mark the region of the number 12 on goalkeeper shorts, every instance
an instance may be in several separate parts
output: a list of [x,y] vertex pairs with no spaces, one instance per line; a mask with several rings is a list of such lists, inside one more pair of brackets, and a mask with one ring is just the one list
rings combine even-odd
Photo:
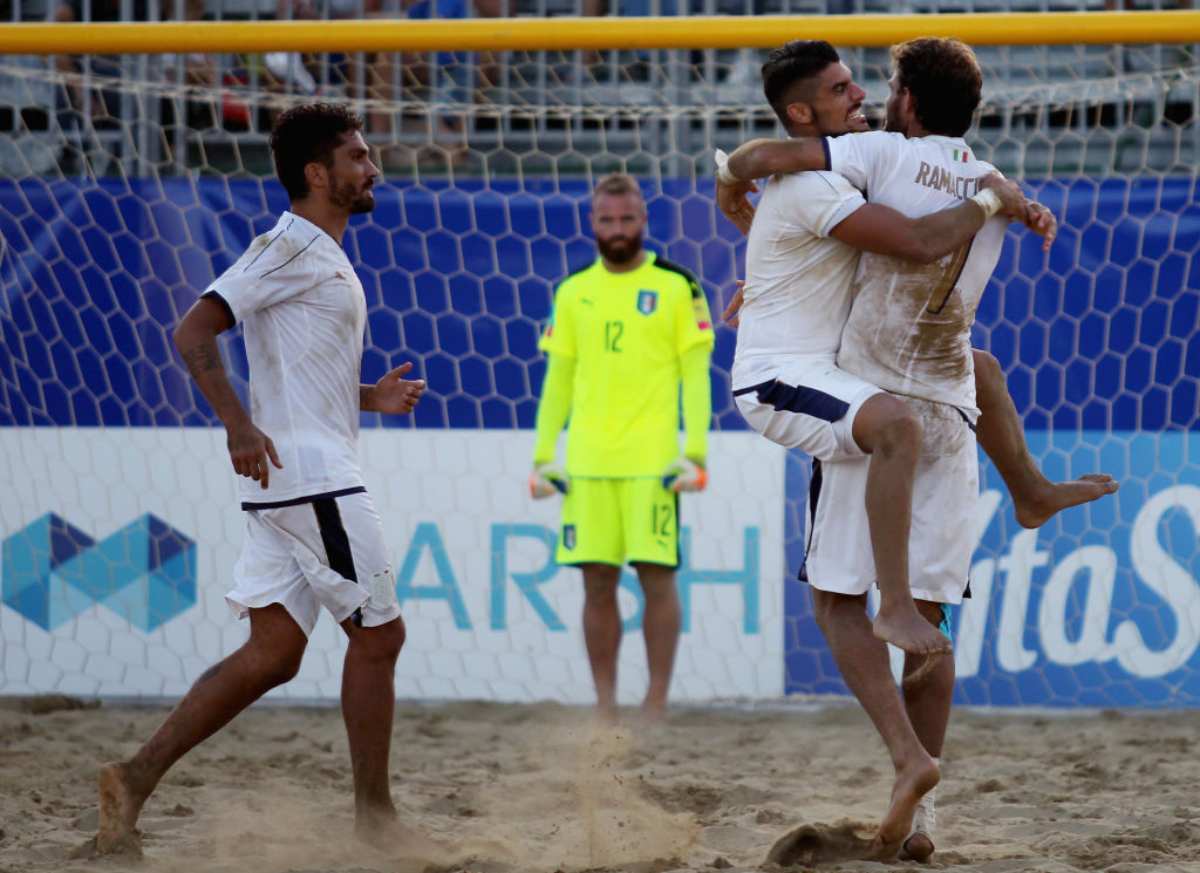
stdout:
[[673,533],[673,527],[677,513],[675,505],[671,504],[655,504],[652,508],[652,528],[651,532],[654,537],[671,537]]

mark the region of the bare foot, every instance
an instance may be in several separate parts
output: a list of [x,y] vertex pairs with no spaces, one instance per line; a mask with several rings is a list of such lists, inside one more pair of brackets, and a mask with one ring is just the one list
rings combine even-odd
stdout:
[[1040,527],[1051,517],[1064,509],[1094,501],[1104,496],[1115,493],[1119,488],[1119,483],[1108,474],[1086,474],[1075,481],[1048,483],[1034,497],[1018,501],[1014,497],[1016,519],[1022,527],[1031,529]]
[[618,725],[619,721],[619,713],[616,704],[597,704],[594,713],[594,720],[599,725],[607,727],[614,727]]
[[914,606],[906,610],[894,610],[889,613],[881,609],[873,621],[872,629],[875,636],[913,655],[948,654],[952,649],[950,640],[935,627],[922,617]]
[[920,863],[927,863],[935,851],[934,843],[928,834],[918,831],[910,835],[904,842],[899,855],[900,860],[911,860]]
[[359,839],[377,849],[393,853],[401,853],[404,857],[429,862],[444,860],[447,856],[446,848],[418,831],[401,823],[395,810],[381,810],[361,811],[356,814],[355,831]]
[[137,820],[147,795],[135,789],[128,765],[121,763],[111,763],[102,767],[99,774],[100,805],[99,810],[99,830],[94,844],[97,855],[130,854],[141,858],[141,844],[140,835],[136,828]]
[[895,857],[907,836],[911,833],[914,815],[922,797],[936,785],[940,779],[939,769],[932,759],[927,755],[897,773],[891,796],[891,804],[881,824],[875,840],[879,853],[877,857]]
[[642,705],[639,714],[639,721],[644,725],[656,725],[661,724],[666,721],[667,706],[665,701],[655,701],[645,700]]

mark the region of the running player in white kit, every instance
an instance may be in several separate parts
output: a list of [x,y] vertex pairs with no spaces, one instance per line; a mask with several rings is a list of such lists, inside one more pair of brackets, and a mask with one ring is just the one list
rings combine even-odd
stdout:
[[[945,624],[944,604],[961,602],[974,545],[968,526],[962,524],[979,492],[974,425],[979,416],[969,335],[978,301],[999,256],[1006,221],[994,218],[956,252],[928,265],[877,254],[863,254],[857,275],[856,292],[836,362],[844,370],[905,398],[924,431],[914,488],[910,566],[913,593],[931,624]],[[911,855],[928,857],[934,848],[928,834],[909,832],[921,799],[939,780],[937,763],[948,719],[954,674],[953,659],[906,656],[905,673],[911,676],[921,666],[921,680],[906,685],[903,704],[891,679],[885,646],[872,635],[864,597],[878,575],[867,532],[867,459],[839,458],[822,466],[810,497],[810,541],[806,564],[817,616],[845,679],[882,734],[898,770],[891,803],[876,840],[879,855],[893,855],[902,844]],[[980,180],[995,169],[976,159],[962,139],[980,98],[981,75],[971,49],[953,40],[916,40],[893,49],[896,67],[888,109],[888,132],[747,144],[730,158],[727,173],[741,180],[808,169],[830,169],[844,176],[874,203],[886,204],[910,216],[927,215],[978,194]],[[1082,486],[1096,489],[1095,497],[1115,490],[1115,483],[1096,477]]]
[[[181,757],[272,688],[294,677],[322,607],[330,612],[349,638],[342,683],[342,708],[347,732],[358,836],[374,843],[428,855],[400,825],[390,792],[389,755],[393,721],[395,664],[405,636],[382,524],[364,484],[357,449],[359,411],[408,414],[421,398],[426,383],[402,379],[412,365],[397,367],[373,385],[360,384],[366,305],[363,289],[341,244],[350,216],[374,209],[373,186],[379,174],[361,133],[362,121],[343,106],[317,103],[294,107],[279,116],[270,139],[276,170],[291,203],[271,231],[253,240],[243,256],[210,285],[177,326],[173,339],[197,386],[225,427],[231,463],[242,479],[240,494],[246,533],[227,601],[237,615],[249,618],[249,639],[239,649],[203,673],[152,737],[128,760],[101,768],[98,853],[139,853],[138,814],[165,773]],[[217,347],[217,334],[243,323],[250,378],[250,411],[246,410],[230,385]]]

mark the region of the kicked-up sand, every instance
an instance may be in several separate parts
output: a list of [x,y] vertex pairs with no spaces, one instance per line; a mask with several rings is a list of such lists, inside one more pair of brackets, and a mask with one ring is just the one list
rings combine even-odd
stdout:
[[[425,873],[537,873],[767,870],[765,855],[780,836],[804,824],[836,845],[869,833],[886,808],[892,770],[870,725],[856,704],[678,709],[660,726],[594,727],[587,711],[553,705],[400,704],[394,724],[393,792],[406,823],[446,847],[432,861],[409,858],[403,850],[371,848],[354,838],[349,754],[337,709],[256,706],[180,762],[149,801],[142,816],[144,860],[89,858],[85,845],[97,828],[96,772],[100,763],[129,756],[164,717],[163,707],[70,708],[70,699],[0,699],[0,873],[124,873]],[[1200,713],[1024,714],[959,711],[952,718],[938,798],[937,852],[928,866],[945,871],[1105,871],[1200,870]],[[833,861],[819,870],[870,871],[920,868],[912,862]]]

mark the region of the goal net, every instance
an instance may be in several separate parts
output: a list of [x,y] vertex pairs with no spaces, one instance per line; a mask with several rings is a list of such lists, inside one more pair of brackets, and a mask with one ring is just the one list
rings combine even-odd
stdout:
[[[431,389],[412,417],[363,416],[362,451],[369,485],[384,519],[409,632],[396,683],[405,697],[588,701],[593,693],[578,620],[583,595],[576,571],[553,564],[558,506],[526,497],[536,404],[545,365],[535,346],[558,280],[595,257],[586,219],[590,186],[602,173],[625,169],[640,178],[649,204],[648,246],[696,273],[718,315],[743,267],[744,244],[712,204],[712,149],[779,132],[757,81],[761,50],[584,51],[0,57],[0,541],[0,692],[173,697],[247,634],[223,603],[243,531],[222,431],[172,351],[169,331],[194,300],[288,204],[272,173],[266,134],[281,108],[313,98],[353,101],[385,170],[374,213],[353,220],[345,244],[366,290],[369,313],[363,381],[410,360]],[[975,343],[1000,359],[1035,456],[1053,479],[1106,470],[1123,482],[1119,495],[1060,515],[1038,530],[1021,530],[995,471],[984,462],[984,492],[969,522],[979,534],[969,602],[955,614],[959,701],[984,704],[1184,706],[1200,705],[1200,443],[1196,443],[1200,346],[1198,58],[1192,46],[981,46],[986,101],[968,138],[976,152],[1020,180],[1059,216],[1063,230],[1048,257],[1024,232],[1012,231],[979,314]],[[782,453],[746,429],[730,399],[734,330],[717,327],[709,491],[684,500],[680,583],[684,628],[672,695],[681,700],[770,699],[786,694],[846,693],[798,583],[808,459]],[[277,693],[299,699],[337,697],[343,642],[327,618],[316,631],[299,678]],[[635,702],[646,686],[638,584],[627,572],[619,595],[627,632],[621,660],[621,700]],[[888,74],[886,48],[845,51],[879,124]],[[237,331],[222,346],[239,390],[245,391],[246,357]]]

